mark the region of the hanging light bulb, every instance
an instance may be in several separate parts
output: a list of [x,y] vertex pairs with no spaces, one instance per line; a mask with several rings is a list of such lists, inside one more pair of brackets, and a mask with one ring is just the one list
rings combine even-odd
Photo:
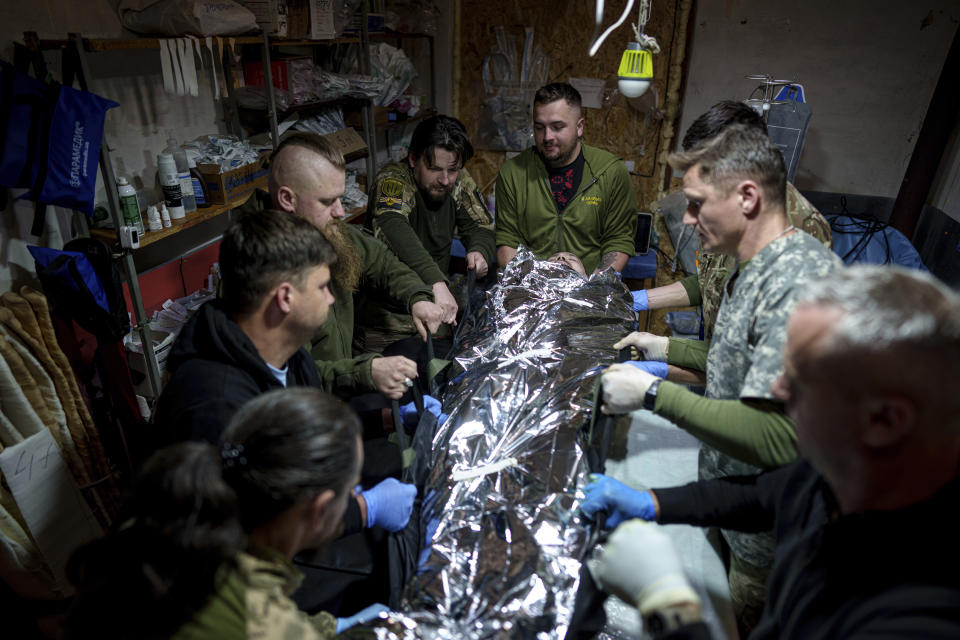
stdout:
[[618,86],[621,93],[628,98],[638,98],[648,90],[653,77],[652,55],[650,51],[641,47],[640,42],[628,42],[627,47],[623,54],[618,71]]

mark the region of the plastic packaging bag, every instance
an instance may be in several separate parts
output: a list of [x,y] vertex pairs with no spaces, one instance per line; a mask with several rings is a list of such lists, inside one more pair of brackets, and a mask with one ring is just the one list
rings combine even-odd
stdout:
[[143,34],[175,36],[189,34],[204,36],[229,35],[237,35],[260,30],[254,14],[248,9],[231,0],[121,0],[118,11],[123,26],[137,33]]
[[531,106],[536,90],[545,84],[549,73],[549,58],[542,49],[533,45],[533,28],[526,28],[522,60],[518,63],[515,37],[506,35],[502,25],[495,28],[495,44],[491,47],[490,54],[484,59],[482,69],[484,101],[475,145],[487,149],[520,151],[530,146],[533,139]]

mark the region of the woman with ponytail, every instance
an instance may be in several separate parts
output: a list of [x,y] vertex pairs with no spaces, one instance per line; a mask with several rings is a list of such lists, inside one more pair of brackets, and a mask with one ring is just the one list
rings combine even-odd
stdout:
[[303,578],[290,560],[299,551],[321,547],[339,534],[347,499],[358,482],[362,460],[359,421],[343,402],[315,389],[300,387],[265,393],[246,404],[233,418],[219,447],[199,442],[184,442],[158,451],[146,462],[121,524],[104,538],[84,546],[72,558],[68,571],[78,593],[65,623],[65,638],[327,638],[355,623],[375,617],[384,607],[376,604],[351,618],[338,619],[323,611],[311,617],[301,612],[289,597]]

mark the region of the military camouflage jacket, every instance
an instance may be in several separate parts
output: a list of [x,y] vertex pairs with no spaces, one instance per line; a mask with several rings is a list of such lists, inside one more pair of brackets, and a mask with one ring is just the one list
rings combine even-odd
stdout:
[[[713,335],[718,312],[722,298],[723,286],[736,263],[735,258],[726,255],[703,251],[698,254],[698,275],[682,281],[690,296],[691,305],[701,305],[703,314],[704,336],[709,340]],[[792,184],[788,183],[786,197],[786,211],[791,224],[816,238],[829,248],[832,240],[830,225],[816,209]],[[699,293],[699,299],[693,294]]]
[[[794,306],[796,290],[806,282],[824,275],[841,265],[839,258],[818,240],[807,234],[797,232],[778,239],[768,245],[733,274],[725,289],[708,355],[706,397],[725,400],[740,399],[773,399],[771,384],[783,371],[781,355],[786,336],[786,323]],[[707,445],[701,445],[700,474],[701,479],[738,475],[753,475],[763,470],[733,458]],[[759,567],[768,566],[772,558],[772,538],[724,531],[737,556]]]
[[451,241],[457,233],[467,252],[480,252],[490,267],[495,264],[494,223],[476,184],[466,169],[462,169],[449,197],[438,206],[425,201],[416,184],[412,170],[407,162],[399,162],[383,167],[378,174],[368,202],[368,219],[377,238],[389,246],[394,253],[429,285],[445,280],[449,272]]
[[267,640],[325,640],[336,636],[336,619],[329,613],[323,612],[310,616],[300,611],[290,596],[299,586],[303,576],[286,557],[275,550],[255,546],[249,553],[239,553],[236,569],[230,569],[217,590],[200,611],[173,636],[173,640],[244,640],[248,639]]

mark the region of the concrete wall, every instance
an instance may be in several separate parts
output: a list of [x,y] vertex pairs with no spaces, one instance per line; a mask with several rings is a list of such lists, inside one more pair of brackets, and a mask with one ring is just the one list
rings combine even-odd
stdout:
[[960,19],[960,4],[953,0],[845,0],[807,0],[700,0],[693,23],[691,54],[680,129],[683,133],[693,120],[718,99],[746,99],[756,84],[743,76],[762,73],[803,83],[813,114],[795,184],[801,189],[896,197],[942,65]]

